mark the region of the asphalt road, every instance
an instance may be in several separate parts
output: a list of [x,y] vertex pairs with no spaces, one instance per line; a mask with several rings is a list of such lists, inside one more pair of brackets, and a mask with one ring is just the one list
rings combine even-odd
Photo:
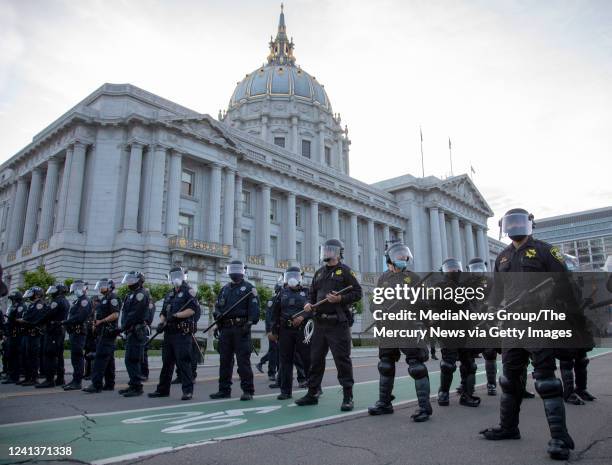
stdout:
[[[499,397],[482,396],[482,405],[476,409],[461,407],[453,397],[450,407],[439,407],[434,402],[434,413],[429,423],[415,424],[409,418],[414,408],[409,379],[398,380],[396,394],[405,403],[396,407],[395,414],[372,418],[362,411],[376,400],[377,357],[355,358],[355,377],[359,384],[356,413],[339,416],[340,389],[332,386],[337,384],[333,363],[329,363],[324,383],[328,388],[319,406],[290,408],[290,401],[278,406],[265,375],[256,375],[256,393],[262,396],[253,403],[234,401],[214,404],[208,401],[208,394],[216,390],[216,367],[201,368],[193,402],[180,402],[180,388],[176,385],[170,398],[153,400],[146,397],[123,399],[115,393],[88,395],[79,392],[45,391],[8,385],[0,387],[0,447],[7,448],[12,436],[41,441],[61,425],[75,420],[39,421],[74,416],[84,426],[75,440],[75,447],[93,447],[107,437],[105,456],[115,462],[122,454],[113,452],[113,440],[118,451],[122,442],[137,442],[150,452],[136,454],[119,463],[168,464],[281,464],[444,464],[529,464],[552,463],[545,452],[549,436],[541,399],[525,400],[521,414],[521,441],[490,442],[480,438],[477,431],[498,423]],[[567,406],[568,425],[576,443],[570,462],[595,465],[612,464],[612,354],[595,357],[589,366],[589,388],[599,399],[584,406]],[[198,427],[238,416],[237,424],[208,434],[206,444],[198,445],[170,432],[191,427],[191,437],[205,434],[179,419],[161,426],[156,423],[144,425],[153,429],[137,429],[143,415],[191,415],[194,409],[199,414],[213,411]],[[429,361],[432,384],[438,385],[438,363]],[[156,452],[167,436],[184,445],[168,447]],[[11,458],[3,463],[36,462],[32,458]],[[51,460],[46,457],[37,461],[69,464],[68,460]],[[404,363],[398,365],[398,376],[406,374]],[[236,408],[251,408],[254,412],[242,413]],[[151,380],[145,390],[152,391],[155,383]],[[17,422],[34,422],[23,425],[4,425]],[[156,369],[150,377],[154,380],[159,373]],[[304,416],[311,419],[295,425]],[[97,463],[105,463],[104,458],[97,458]],[[140,432],[148,432],[146,437],[139,436]],[[124,413],[139,409],[143,412]],[[120,372],[120,381],[126,377]]]

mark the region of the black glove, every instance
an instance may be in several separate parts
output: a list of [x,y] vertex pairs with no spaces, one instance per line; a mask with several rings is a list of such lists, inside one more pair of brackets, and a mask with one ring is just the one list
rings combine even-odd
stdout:
[[162,333],[164,331],[166,324],[164,323],[159,323],[156,328],[156,330],[158,333]]
[[215,329],[213,333],[213,337],[216,339],[220,338],[219,337],[219,332],[218,328],[215,328]]
[[176,317],[174,313],[168,313],[166,316],[166,321],[169,322],[175,319],[176,319]]

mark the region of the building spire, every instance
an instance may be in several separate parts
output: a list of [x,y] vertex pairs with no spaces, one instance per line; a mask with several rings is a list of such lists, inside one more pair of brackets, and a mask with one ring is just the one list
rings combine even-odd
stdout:
[[281,10],[279,18],[278,29],[277,34],[275,39],[270,41],[269,45],[270,49],[270,53],[267,60],[269,64],[279,65],[294,66],[295,64],[295,58],[293,55],[293,50],[294,46],[293,41],[288,39],[286,32],[286,27],[284,13],[284,4],[281,2]]

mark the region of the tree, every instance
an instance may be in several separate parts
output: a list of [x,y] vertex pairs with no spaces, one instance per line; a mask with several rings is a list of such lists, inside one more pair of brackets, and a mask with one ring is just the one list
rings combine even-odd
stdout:
[[169,284],[150,284],[146,286],[149,290],[152,298],[155,303],[165,298],[166,295],[172,290],[172,286]]
[[24,286],[18,289],[22,292],[28,289],[36,286],[42,288],[44,293],[47,288],[56,282],[56,278],[52,274],[48,273],[43,265],[42,265],[32,271],[24,273]]
[[265,320],[267,306],[267,302],[271,299],[273,295],[273,291],[269,288],[260,285],[256,287],[259,298],[260,314],[260,319]]

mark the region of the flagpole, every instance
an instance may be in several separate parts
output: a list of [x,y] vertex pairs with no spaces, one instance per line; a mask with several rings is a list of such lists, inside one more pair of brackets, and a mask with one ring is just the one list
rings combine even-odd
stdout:
[[422,129],[420,125],[420,148],[421,152],[422,168],[422,176],[424,179],[424,165],[423,146],[423,140]]
[[451,176],[454,176],[453,170],[452,159],[452,151],[451,140],[449,136],[449,154],[450,164]]

